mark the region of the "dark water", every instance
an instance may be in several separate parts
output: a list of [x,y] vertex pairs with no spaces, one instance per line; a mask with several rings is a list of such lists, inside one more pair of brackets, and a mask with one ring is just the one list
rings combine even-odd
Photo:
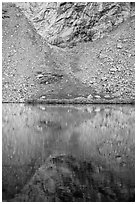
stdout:
[[110,105],[64,106],[38,105],[34,106],[22,104],[3,104],[2,107],[3,114],[2,119],[2,125],[3,129],[2,136],[2,159],[2,195],[4,201],[134,201],[135,169],[135,107],[132,105]]

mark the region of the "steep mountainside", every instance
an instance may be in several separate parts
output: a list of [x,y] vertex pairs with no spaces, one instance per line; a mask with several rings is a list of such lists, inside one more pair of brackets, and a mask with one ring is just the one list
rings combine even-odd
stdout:
[[33,102],[70,103],[86,102],[91,103],[133,103],[135,98],[135,89],[134,85],[135,67],[135,21],[134,17],[130,17],[126,21],[122,23],[105,37],[92,42],[85,43],[81,42],[73,48],[60,48],[49,44],[38,34],[38,30],[29,22],[20,9],[16,8],[15,4],[8,3],[4,3],[2,8],[3,12],[2,30],[3,34],[2,57],[2,68],[3,102],[24,102],[29,101]]
[[107,35],[111,31],[115,29],[119,24],[123,22],[130,17],[134,15],[134,3],[124,2],[47,2],[49,3],[41,2],[26,2],[22,3],[17,2],[16,6],[20,7],[23,12],[31,22],[34,26],[39,34],[49,43],[61,47],[71,47],[75,46],[78,42],[86,42],[93,41]]
[[134,15],[134,3],[124,2],[64,2],[52,2],[48,3],[40,2],[28,2],[22,3],[17,2],[16,6],[20,7],[23,12],[31,22],[34,26],[39,34],[46,40],[51,44],[56,45],[60,47],[71,47],[75,46],[78,42],[86,42],[93,41],[107,35],[111,31],[115,29],[119,24],[123,22],[130,17]]

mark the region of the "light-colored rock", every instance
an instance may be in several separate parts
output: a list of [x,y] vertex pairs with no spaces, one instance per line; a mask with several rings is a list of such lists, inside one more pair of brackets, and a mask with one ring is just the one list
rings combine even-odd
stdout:
[[62,47],[66,47],[68,46],[72,47],[78,43],[83,41],[85,42],[89,41],[93,41],[106,35],[111,31],[112,31],[115,26],[117,26],[128,18],[134,15],[134,5],[131,6],[131,3],[127,2],[67,2],[15,2],[16,6],[19,7],[29,20],[34,26],[37,31],[48,43]]
[[118,49],[122,49],[123,45],[120,43],[118,43],[117,46]]
[[104,98],[110,98],[110,95],[105,95]]
[[46,96],[42,96],[39,98],[44,99],[46,98]]
[[111,70],[109,71],[113,72],[117,71],[116,67],[113,67],[109,69]]
[[89,100],[93,99],[93,96],[91,94],[86,98]]
[[102,98],[98,95],[93,96],[98,99]]

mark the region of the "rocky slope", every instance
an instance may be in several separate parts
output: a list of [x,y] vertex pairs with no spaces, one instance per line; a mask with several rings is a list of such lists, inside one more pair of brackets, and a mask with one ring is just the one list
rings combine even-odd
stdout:
[[[126,20],[114,29],[106,36],[93,42],[83,43],[84,38],[80,34],[78,38],[74,38],[69,43],[80,42],[73,48],[60,48],[47,43],[47,38],[46,40],[38,34],[40,32],[33,22],[29,22],[20,9],[16,8],[16,4],[7,3],[3,3],[3,15],[2,30],[3,34],[2,47],[2,68],[3,102],[39,102],[62,103],[134,103],[135,97],[135,35],[135,20],[132,16],[130,4],[122,4],[124,9],[129,11],[124,13],[120,12],[123,20],[119,22]],[[96,33],[99,36],[103,36],[107,29],[102,30],[102,34],[100,35],[100,27]],[[110,9],[108,13],[110,18],[110,14],[115,7],[116,6],[110,4]],[[100,4],[100,9],[104,8],[105,4]],[[118,9],[112,19],[116,17]],[[85,10],[88,4],[84,4]],[[120,8],[118,4],[115,8]],[[27,12],[28,7],[24,12]],[[63,7],[68,5],[66,3]],[[63,41],[65,44],[67,41]]]
[[79,42],[84,42],[93,41],[107,35],[111,31],[116,28],[119,24],[123,22],[130,17],[134,15],[134,3],[124,2],[64,2],[52,2],[48,3],[40,2],[31,2],[19,3],[15,3],[23,12],[35,27],[37,31],[48,43],[56,45],[62,47],[71,47],[75,45]]

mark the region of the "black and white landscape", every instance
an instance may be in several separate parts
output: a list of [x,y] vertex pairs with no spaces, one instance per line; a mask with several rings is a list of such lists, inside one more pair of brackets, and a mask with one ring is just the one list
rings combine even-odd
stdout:
[[2,8],[2,131],[2,200],[6,202],[102,202],[135,202],[135,197],[135,75],[135,2],[16,2],[12,3],[4,2]]

